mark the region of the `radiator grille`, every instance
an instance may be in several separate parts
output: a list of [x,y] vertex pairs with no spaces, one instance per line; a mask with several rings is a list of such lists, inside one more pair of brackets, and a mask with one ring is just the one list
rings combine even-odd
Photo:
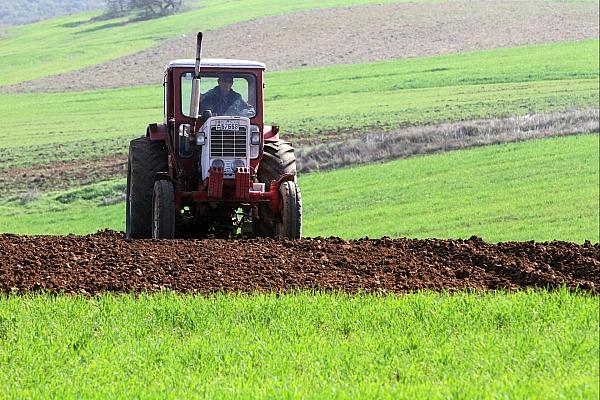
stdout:
[[211,157],[239,157],[246,158],[247,134],[246,127],[240,126],[239,131],[231,131],[217,130],[215,127],[211,128],[210,149],[210,153]]

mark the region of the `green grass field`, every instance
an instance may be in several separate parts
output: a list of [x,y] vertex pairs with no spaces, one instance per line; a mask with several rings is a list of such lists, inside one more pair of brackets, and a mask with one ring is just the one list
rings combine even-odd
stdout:
[[397,161],[303,176],[300,181],[303,198],[307,205],[304,210],[305,228],[308,235],[339,235],[350,238],[368,236],[465,238],[476,235],[490,241],[535,240],[539,241],[560,240],[579,242],[586,240],[599,242],[599,137],[597,134],[530,141],[524,143],[489,146]]
[[[467,238],[475,234],[489,241],[536,240],[599,241],[599,135],[593,134],[539,140],[471,149],[300,176],[304,210],[304,236],[340,236],[346,238],[390,236],[420,238]],[[107,200],[124,192],[125,178],[82,187],[68,191],[47,193],[23,205],[18,198],[0,203],[0,231],[27,234],[44,234],[91,233],[104,228],[124,230],[124,203],[102,205]]]
[[476,294],[452,294],[419,293],[397,296],[388,296],[306,293],[243,295],[183,296],[165,293],[150,296],[108,295],[86,299],[74,296],[0,296],[0,391],[5,398],[387,398],[391,399],[494,398],[554,398],[589,399],[598,397],[598,297],[559,291],[551,293],[535,292]]
[[[387,62],[272,73],[267,74],[265,111],[267,123],[273,121],[281,124],[283,135],[293,140],[317,135],[319,131],[362,131],[371,127],[394,128],[398,126],[526,114],[531,112],[596,107],[599,101],[598,64],[598,40],[581,42],[536,46]],[[159,85],[74,93],[0,95],[0,150],[1,168],[93,157],[126,152],[128,139],[144,134],[147,123],[162,121],[162,89]]]

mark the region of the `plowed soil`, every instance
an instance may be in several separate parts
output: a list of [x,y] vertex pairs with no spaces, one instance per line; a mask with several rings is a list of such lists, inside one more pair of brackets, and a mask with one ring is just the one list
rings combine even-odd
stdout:
[[106,231],[85,237],[71,236],[64,237],[0,235],[0,293],[19,293],[35,291],[93,294],[104,292],[135,292],[169,290],[189,293],[283,291],[296,289],[339,290],[351,292],[404,292],[424,289],[439,290],[480,290],[566,287],[598,294],[600,286],[600,246],[596,244],[514,242],[490,244],[475,237],[468,240],[365,239],[349,241],[336,238],[281,241],[266,239],[221,239],[156,241],[148,240],[125,241],[120,233]]

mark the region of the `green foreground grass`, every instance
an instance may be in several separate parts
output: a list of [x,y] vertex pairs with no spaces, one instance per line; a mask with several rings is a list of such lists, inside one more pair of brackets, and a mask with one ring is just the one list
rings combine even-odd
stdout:
[[184,296],[167,293],[134,297],[130,295],[104,295],[89,299],[67,296],[0,296],[0,390],[3,398],[387,398],[391,399],[492,398],[556,398],[585,399],[598,398],[598,305],[598,297],[561,291],[552,292],[484,293],[443,294],[423,293],[384,296],[310,293],[238,295]]
[[[267,74],[265,110],[267,123],[273,121],[282,125],[282,135],[292,140],[315,137],[322,131],[360,132],[373,127],[391,129],[399,126],[527,114],[537,112],[597,107],[599,100],[599,73],[598,40],[535,46],[433,57],[272,73]],[[162,121],[162,88],[158,86],[141,87],[73,93],[41,94],[0,94],[0,151],[1,169],[56,161],[98,157],[126,152],[128,140],[144,133],[148,123]]]
[[[421,238],[467,238],[475,234],[489,241],[535,240],[539,241],[560,240],[578,242],[586,240],[598,242],[599,238],[599,135],[590,134],[483,147],[320,173],[301,175],[298,180],[302,190],[305,236],[338,236],[346,238],[391,236]],[[124,193],[125,179],[120,178],[63,192],[47,193],[32,201],[23,204],[19,198],[0,202],[0,231],[25,234],[86,234],[105,228],[124,230],[124,203],[104,205],[105,201]]]

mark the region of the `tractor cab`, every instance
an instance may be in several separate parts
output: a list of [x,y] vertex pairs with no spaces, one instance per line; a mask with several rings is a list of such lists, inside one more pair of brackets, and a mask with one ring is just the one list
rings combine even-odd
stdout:
[[[212,102],[200,103],[200,113],[212,108],[212,115],[243,117],[251,119],[253,124],[262,125],[263,117],[263,79],[265,64],[254,61],[223,59],[203,59],[200,65],[200,89],[201,97],[210,100],[211,95],[226,90],[230,91],[223,97],[236,98],[235,104],[228,104],[229,107],[225,108]],[[174,118],[176,122],[183,123],[190,118],[190,103],[194,73],[195,59],[184,59],[171,61],[165,68],[164,84],[165,88],[165,115],[166,119]]]

